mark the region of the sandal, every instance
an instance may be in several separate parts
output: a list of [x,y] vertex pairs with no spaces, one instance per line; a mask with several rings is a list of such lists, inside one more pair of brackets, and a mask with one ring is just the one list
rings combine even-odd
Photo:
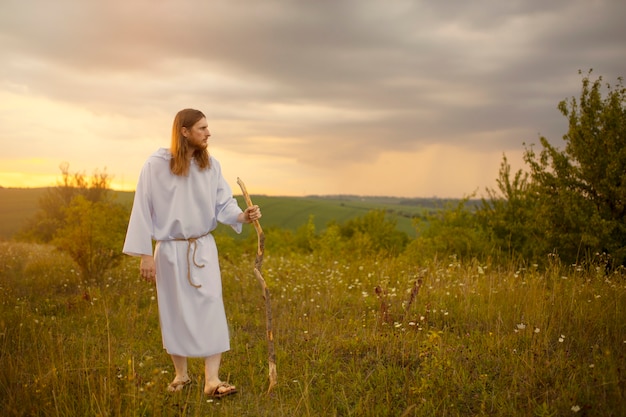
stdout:
[[212,398],[220,398],[237,393],[238,392],[235,386],[229,384],[225,382],[222,382],[214,388],[210,389],[208,393],[205,391],[206,395]]
[[188,377],[185,379],[179,380],[175,380],[169,384],[167,388],[168,392],[176,392],[180,391],[187,385],[191,383],[191,379]]

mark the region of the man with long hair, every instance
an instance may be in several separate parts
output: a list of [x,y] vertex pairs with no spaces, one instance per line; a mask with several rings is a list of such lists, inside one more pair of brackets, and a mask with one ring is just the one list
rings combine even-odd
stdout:
[[[243,223],[250,223],[262,216],[258,206],[249,207],[242,211],[222,175],[220,164],[208,151],[209,130],[205,115],[200,110],[184,109],[179,112],[174,119],[170,149],[160,148],[147,159],[141,171],[135,194],[123,252],[132,256],[141,256],[140,273],[147,281],[156,281],[160,324],[164,348],[171,355],[176,375],[168,387],[168,391],[178,391],[191,382],[187,369],[187,357],[202,357],[205,362],[205,382],[204,391],[207,395],[219,397],[237,392],[236,387],[219,379],[219,369],[222,353],[230,349],[229,335],[222,296],[222,288],[216,243],[211,233],[219,222],[231,226],[237,233],[241,232]],[[152,240],[157,242],[153,256]]]

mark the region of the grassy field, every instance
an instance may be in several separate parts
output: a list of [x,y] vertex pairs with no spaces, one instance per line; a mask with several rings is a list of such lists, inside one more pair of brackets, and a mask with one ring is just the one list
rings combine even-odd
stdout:
[[[317,230],[323,230],[331,220],[341,223],[352,218],[364,215],[370,210],[379,209],[386,210],[397,219],[397,228],[412,237],[416,235],[411,221],[411,217],[420,215],[426,211],[439,209],[445,204],[445,200],[429,199],[407,199],[387,197],[360,197],[354,196],[312,197],[292,197],[258,196],[252,195],[253,202],[262,207],[264,227],[273,227],[294,230],[307,223],[312,214]],[[26,189],[0,188],[0,239],[6,240],[12,237],[24,224],[26,220],[34,215],[38,208],[38,201],[46,189],[42,188]],[[134,193],[130,192],[115,192],[116,201],[131,207]],[[242,208],[246,206],[241,196],[236,196]]]
[[268,395],[267,362],[263,301],[252,268],[254,250],[222,254],[224,295],[231,332],[232,350],[223,356],[222,377],[239,386],[240,394],[217,401],[202,396],[202,361],[190,360],[191,385],[181,393],[169,394],[165,388],[173,376],[172,366],[161,344],[154,286],[139,280],[136,259],[130,258],[99,282],[84,279],[69,259],[46,246],[6,242],[0,244],[0,416],[479,416],[623,416],[626,402],[626,281],[623,275],[607,275],[600,269],[553,265],[546,270],[513,268],[497,270],[482,262],[462,263],[453,258],[418,263],[405,259],[338,259],[274,254],[266,257],[263,272],[271,290],[279,383]]

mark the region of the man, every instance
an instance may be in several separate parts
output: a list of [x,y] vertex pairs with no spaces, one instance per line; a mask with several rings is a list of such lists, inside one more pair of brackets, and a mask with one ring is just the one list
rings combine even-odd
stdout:
[[[229,225],[239,234],[243,223],[250,223],[262,216],[258,206],[249,207],[242,212],[233,196],[230,188],[222,176],[220,163],[208,153],[208,139],[210,135],[206,118],[198,109],[183,109],[174,118],[170,149],[161,148],[149,157],[142,168],[136,190],[123,252],[128,255],[141,257],[140,273],[147,281],[156,281],[160,324],[164,348],[171,355],[176,375],[168,387],[168,391],[178,391],[191,382],[187,372],[187,357],[202,357],[205,361],[205,394],[220,397],[238,392],[236,387],[220,380],[219,369],[222,353],[230,349],[228,330],[222,296],[221,278],[215,241],[211,234],[218,222]],[[153,257],[152,240],[157,241]]]

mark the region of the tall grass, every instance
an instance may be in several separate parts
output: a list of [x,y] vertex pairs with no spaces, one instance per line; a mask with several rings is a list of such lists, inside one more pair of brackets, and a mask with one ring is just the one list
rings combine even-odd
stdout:
[[[501,416],[622,415],[626,397],[626,278],[592,268],[582,270],[554,263],[546,270],[495,269],[479,261],[463,263],[453,258],[416,263],[396,258],[339,259],[266,254],[263,273],[272,293],[279,385],[267,395],[267,352],[263,300],[252,271],[253,255],[223,254],[222,263],[225,301],[231,329],[232,350],[223,356],[222,377],[239,386],[240,394],[217,401],[202,396],[203,361],[190,359],[190,372],[194,383],[179,394],[168,394],[165,389],[174,372],[160,341],[155,288],[139,279],[136,260],[129,258],[101,283],[79,275],[71,260],[48,246],[0,242],[0,415],[67,416],[213,416],[427,416],[488,415]],[[422,284],[412,303],[408,303],[418,278]]]

